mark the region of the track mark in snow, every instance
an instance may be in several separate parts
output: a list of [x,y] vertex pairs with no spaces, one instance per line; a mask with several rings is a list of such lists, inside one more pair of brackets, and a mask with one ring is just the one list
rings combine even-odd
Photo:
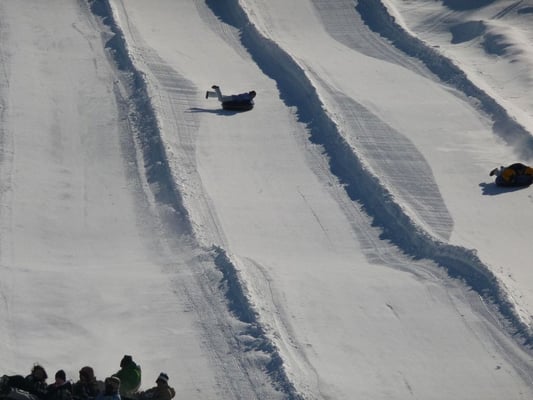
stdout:
[[[225,243],[225,237],[211,202],[203,187],[201,178],[197,171],[196,158],[196,143],[197,133],[200,126],[195,107],[200,93],[196,86],[169,65],[149,46],[145,44],[136,29],[130,22],[124,4],[119,1],[124,13],[125,25],[133,42],[130,46],[142,49],[141,53],[135,52],[136,64],[142,65],[143,73],[150,74],[152,87],[145,88],[150,92],[147,108],[155,107],[155,110],[149,110],[148,114],[154,114],[147,123],[153,125],[152,129],[157,130],[163,139],[156,137],[152,139],[167,144],[167,148],[158,150],[164,154],[154,154],[152,164],[156,165],[155,171],[168,169],[168,178],[162,177],[166,181],[167,192],[167,202],[177,193],[179,201],[179,208],[182,214],[187,215],[188,223],[188,231],[196,236],[201,243],[207,243],[207,247],[214,243]],[[188,201],[194,201],[196,209],[203,210],[191,215],[191,208],[186,206]],[[173,153],[169,158],[165,153],[170,149],[179,149],[179,153]],[[213,236],[208,238],[202,237],[200,232],[208,232]],[[202,230],[194,229],[198,226],[202,226]],[[202,14],[210,14],[205,12],[205,5]],[[202,9],[198,3],[197,8]],[[148,150],[150,145],[146,142]]]
[[360,15],[356,11],[353,0],[312,0],[314,6],[326,30],[331,36],[334,39],[348,47],[362,54],[388,62],[393,62],[423,76],[428,77],[433,76],[428,70],[420,61],[415,58],[407,58],[404,53],[393,47],[383,38],[370,30],[367,26],[362,23]]
[[[152,50],[145,50],[143,54],[147,69],[155,78],[155,83],[159,84],[157,94],[166,93],[166,99],[153,99],[162,129],[163,142],[167,143],[171,149],[180,149],[180,154],[172,154],[173,164],[169,166],[173,176],[172,182],[177,182],[179,186],[179,192],[189,194],[183,201],[194,201],[195,208],[203,210],[199,215],[190,215],[193,232],[200,241],[204,241],[208,243],[225,243],[225,236],[222,230],[217,216],[203,187],[201,178],[197,171],[196,158],[196,142],[197,134],[200,124],[193,107],[199,96],[199,91],[192,83],[168,65]],[[198,225],[202,226],[201,232],[208,232],[213,236],[210,238],[201,238],[199,231],[193,228]],[[203,218],[198,221],[194,218]]]
[[[368,163],[374,172],[394,194],[400,197],[402,202],[411,205],[411,212],[421,225],[446,242],[450,237],[453,227],[453,221],[442,198],[438,186],[435,181],[429,164],[408,138],[388,125],[363,106],[351,98],[341,93],[332,91],[332,95],[341,111],[348,141],[353,141],[353,145]],[[322,81],[323,88],[328,86]]]
[[395,310],[393,306],[388,303],[386,303],[386,306],[389,308],[396,318],[400,319],[400,317],[396,310]]
[[308,207],[314,218],[317,222],[324,234],[329,243],[331,243],[331,239],[330,238],[327,230],[321,222],[319,217],[316,212],[315,212],[305,196],[298,187],[297,190],[300,195]]
[[[242,321],[248,324],[246,329],[241,332],[240,338],[250,342],[252,346],[246,345],[248,352],[255,349],[262,352],[266,353],[268,361],[264,367],[273,381],[278,391],[283,394],[284,398],[295,400],[302,400],[301,395],[296,390],[286,373],[283,362],[278,350],[271,339],[267,337],[266,331],[263,327],[264,323],[248,299],[248,288],[244,288],[241,284],[242,280],[237,267],[237,261],[232,259],[221,249],[217,249],[216,264],[224,276],[224,281],[226,285],[226,296],[230,303],[230,308],[235,315]],[[258,282],[265,282],[268,287],[268,292],[273,293],[270,284],[270,280],[262,267],[251,260],[246,260],[252,262],[253,266],[258,268],[264,279],[259,279]],[[276,312],[273,314],[280,316],[282,308],[275,306]],[[274,331],[280,333],[287,332],[286,325],[284,324],[285,329]],[[283,343],[290,343],[290,340],[280,342]],[[250,337],[254,340],[246,340],[246,337]],[[270,298],[274,302],[274,295]],[[284,322],[288,321],[285,317]]]
[[494,19],[500,19],[504,17],[508,14],[515,10],[515,9],[523,3],[523,0],[519,0],[500,11],[491,18]]
[[[290,365],[299,365],[298,373],[306,375],[307,379],[305,380],[311,387],[306,387],[305,391],[311,393],[320,395],[318,398],[324,398],[320,386],[320,377],[302,349],[311,347],[311,344],[302,344],[296,341],[296,336],[293,328],[291,324],[291,318],[287,316],[283,305],[283,295],[273,284],[274,280],[270,277],[267,266],[263,265],[249,258],[242,260],[248,266],[244,269],[250,272],[254,277],[248,280],[258,286],[257,293],[270,294],[267,296],[255,294],[253,298],[262,300],[261,307],[263,312],[258,315],[259,321],[266,326],[272,325],[270,331],[275,333],[278,345],[283,347],[283,353],[296,361]],[[294,390],[291,384],[291,391]],[[251,291],[256,288],[250,288]]]

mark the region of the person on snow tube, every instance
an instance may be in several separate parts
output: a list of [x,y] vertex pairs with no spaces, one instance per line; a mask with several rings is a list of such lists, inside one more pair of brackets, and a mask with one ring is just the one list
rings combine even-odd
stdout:
[[206,99],[210,97],[217,97],[220,102],[221,102],[224,109],[241,110],[248,110],[254,107],[254,102],[253,100],[256,96],[256,92],[253,90],[249,92],[233,95],[222,95],[220,88],[216,84],[212,86],[213,91],[206,91]]
[[533,183],[533,168],[532,168],[521,163],[515,163],[505,167],[501,166],[492,170],[489,175],[492,176],[496,176],[495,182],[497,186],[508,187],[517,187],[528,186]]

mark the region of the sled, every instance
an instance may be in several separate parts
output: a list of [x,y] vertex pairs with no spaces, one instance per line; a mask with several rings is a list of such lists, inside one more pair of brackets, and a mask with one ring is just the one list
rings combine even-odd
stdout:
[[497,177],[495,181],[495,185],[502,187],[527,187],[533,184],[533,177],[528,175],[520,175],[516,176],[513,182],[510,182],[506,181],[501,177]]
[[254,106],[254,102],[251,100],[248,100],[244,101],[231,101],[223,102],[222,105],[223,109],[225,110],[242,111],[246,111],[251,110]]

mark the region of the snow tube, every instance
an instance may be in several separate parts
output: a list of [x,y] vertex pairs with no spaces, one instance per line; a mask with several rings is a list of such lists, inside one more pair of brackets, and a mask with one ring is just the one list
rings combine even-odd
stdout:
[[231,101],[227,101],[222,103],[222,106],[224,110],[245,111],[250,110],[254,107],[254,103],[253,100],[237,101],[233,100]]
[[527,187],[533,184],[533,176],[529,175],[517,175],[512,181],[508,181],[504,179],[500,176],[497,177],[495,181],[496,185],[502,187]]

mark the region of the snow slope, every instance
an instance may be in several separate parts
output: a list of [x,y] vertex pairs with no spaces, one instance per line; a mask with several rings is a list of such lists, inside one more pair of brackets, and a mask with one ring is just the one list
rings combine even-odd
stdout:
[[[492,127],[496,137],[501,139],[505,153],[493,152],[492,161],[495,165],[507,164],[516,161],[531,162],[533,145],[531,138],[533,127],[532,99],[530,95],[533,76],[533,56],[531,44],[532,36],[531,28],[533,3],[529,1],[508,1],[486,2],[484,7],[469,7],[465,4],[454,2],[439,4],[432,2],[405,2],[387,1],[388,5],[401,23],[429,46],[434,47],[463,71],[465,78],[481,90],[477,96],[494,123]],[[527,234],[531,226],[530,221],[523,216],[533,199],[529,191],[518,191],[511,194],[495,192],[482,183],[483,192],[494,207],[487,210],[491,213],[472,220],[468,218],[464,231],[470,230],[471,234],[462,234],[461,239],[477,250],[508,289],[525,323],[531,326],[531,317],[533,278],[530,270]],[[499,243],[512,243],[510,251],[503,251]],[[510,216],[505,210],[508,206],[517,211]],[[489,104],[493,99],[503,110]],[[492,229],[495,223],[499,229]],[[467,86],[464,82],[459,88]],[[472,226],[480,227],[474,230]]]
[[[517,158],[516,148],[502,139],[481,99],[472,102],[457,88],[444,83],[424,61],[411,58],[371,30],[388,26],[370,22],[371,16],[386,9],[377,3],[334,0],[121,1],[117,0],[68,3],[57,0],[45,6],[34,0],[22,8],[16,0],[2,3],[2,162],[1,297],[6,322],[0,331],[3,368],[10,373],[25,371],[34,360],[52,368],[66,368],[72,379],[81,365],[93,364],[101,378],[115,370],[122,354],[133,354],[143,367],[145,389],[162,369],[169,373],[178,398],[326,398],[527,399],[532,395],[530,355],[520,340],[528,337],[530,307],[526,233],[531,225],[522,212],[531,200],[528,190],[500,193],[488,183],[488,172],[497,162]],[[255,110],[247,113],[226,112],[203,94],[215,82],[226,92],[258,91]],[[388,2],[389,10],[413,33],[406,16],[409,4]],[[434,3],[417,9],[428,20]],[[513,244],[512,260],[499,250]]]
[[[527,41],[517,39],[530,36],[531,2],[495,2],[489,7],[483,7],[475,2],[444,2],[451,9],[429,2],[405,2],[392,6],[390,2],[386,2],[393,17],[389,17],[383,7],[376,7],[366,1],[360,1],[357,10],[362,13],[364,21],[376,31],[391,40],[395,47],[417,57],[434,73],[453,88],[467,95],[472,103],[491,119],[492,132],[498,141],[504,140],[507,152],[503,159],[529,162],[533,146],[531,121],[523,116],[532,108],[527,102],[531,76],[530,46]],[[512,199],[506,197],[490,203],[497,207],[487,208],[486,214],[480,214],[476,200],[471,208],[459,203],[461,218],[454,217],[462,240],[477,251],[481,258],[504,284],[525,326],[530,326],[531,282],[528,261],[529,256],[526,231],[530,228],[529,220],[521,218],[531,201],[531,196],[526,192],[521,196],[515,193]],[[506,39],[511,50],[496,55],[489,50],[491,40],[498,41],[499,36],[486,35],[483,45],[484,53],[478,52],[479,41],[470,42],[464,49],[456,44],[463,39],[461,35],[468,35],[470,27],[467,21],[479,15],[484,15],[493,20],[503,19],[499,24],[515,32],[516,41]],[[449,29],[452,33],[451,45],[449,31],[438,38],[422,42],[416,37],[429,38],[420,27],[440,32]],[[480,186],[485,196],[501,195],[506,193],[495,189],[492,185],[481,181]],[[405,20],[411,16],[407,11],[418,13],[411,21],[418,30],[414,37]],[[491,143],[483,155],[492,154],[495,149]],[[517,210],[516,217],[507,213],[507,206]],[[453,143],[463,145],[466,140],[462,137],[458,137]],[[458,222],[464,219],[466,223],[461,230]],[[475,152],[480,154],[482,146],[476,146]],[[395,20],[400,22],[403,27],[396,26]],[[449,54],[456,54],[449,61]],[[402,32],[402,27],[411,33]],[[475,155],[467,160],[476,160]],[[440,14],[434,11],[440,7]],[[449,161],[456,162],[455,156]],[[497,230],[492,229],[496,222]],[[404,12],[399,14],[398,7]],[[472,229],[478,226],[482,229]]]

